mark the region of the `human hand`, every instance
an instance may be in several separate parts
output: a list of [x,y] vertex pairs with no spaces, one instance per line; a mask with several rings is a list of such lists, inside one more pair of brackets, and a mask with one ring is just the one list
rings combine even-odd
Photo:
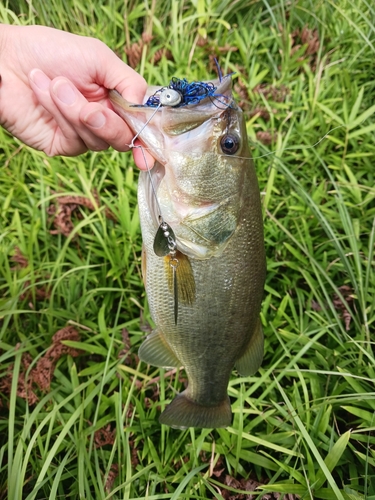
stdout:
[[[108,89],[116,89],[128,100],[136,103],[141,102],[146,89],[146,82],[141,76],[123,62],[102,42],[94,38],[84,37],[41,26],[20,26],[0,25],[0,124],[26,144],[51,156],[59,155],[74,156],[83,153],[89,149],[96,151],[104,150],[111,146],[120,151],[127,151],[134,135],[126,124],[112,109],[108,96]],[[139,149],[135,148],[134,155],[138,167],[144,169],[144,159]],[[145,150],[149,166],[155,162]]]

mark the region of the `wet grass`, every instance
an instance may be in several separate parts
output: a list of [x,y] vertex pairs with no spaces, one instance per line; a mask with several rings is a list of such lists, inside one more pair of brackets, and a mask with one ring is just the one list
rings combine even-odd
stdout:
[[[0,22],[39,23],[101,38],[122,57],[131,59],[150,84],[166,85],[172,76],[206,80],[214,76],[213,56],[218,56],[224,72],[237,72],[236,91],[246,113],[249,136],[263,197],[268,272],[262,316],[266,337],[265,357],[261,370],[251,378],[232,377],[229,388],[234,415],[233,425],[227,429],[178,431],[159,425],[156,417],[183,385],[185,374],[160,370],[138,362],[136,352],[147,328],[147,304],[140,275],[141,242],[136,201],[137,172],[129,155],[115,152],[88,153],[78,158],[49,158],[26,147],[0,129],[0,498],[36,500],[62,498],[109,499],[239,499],[290,494],[288,498],[349,499],[375,498],[375,363],[374,358],[375,282],[374,93],[375,11],[370,2],[249,2],[153,2],[119,1],[82,3],[77,0],[10,2],[0,5]],[[61,195],[88,198],[91,209],[78,204],[72,214],[73,229],[68,236],[54,234],[53,211],[64,210],[58,200]],[[75,329],[80,339],[64,337],[65,354],[51,356],[52,336],[68,326]],[[54,371],[43,371],[35,383],[36,371],[48,359]],[[154,37],[142,41],[142,31]]]

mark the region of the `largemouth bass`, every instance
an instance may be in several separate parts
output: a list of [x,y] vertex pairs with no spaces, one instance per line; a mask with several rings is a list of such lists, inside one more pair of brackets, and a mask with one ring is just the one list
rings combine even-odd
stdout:
[[163,367],[184,367],[188,377],[188,387],[170,403],[160,417],[160,422],[178,428],[196,427],[211,428],[228,426],[231,422],[231,409],[227,389],[231,371],[235,367],[241,375],[248,376],[257,372],[262,360],[264,339],[259,316],[265,277],[265,257],[260,196],[255,170],[250,155],[243,115],[233,99],[231,77],[227,76],[209,84],[207,95],[188,101],[181,91],[179,104],[173,104],[174,94],[170,90],[150,88],[148,102],[154,107],[132,105],[114,91],[110,91],[110,98],[116,111],[127,123],[156,160],[152,170],[140,172],[138,197],[143,243],[142,269],[151,315],[157,327],[140,346],[139,358],[152,365]]

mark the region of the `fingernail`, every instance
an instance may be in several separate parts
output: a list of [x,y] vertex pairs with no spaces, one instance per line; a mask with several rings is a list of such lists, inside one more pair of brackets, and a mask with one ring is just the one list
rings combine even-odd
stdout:
[[70,84],[64,81],[60,81],[62,82],[57,82],[53,87],[53,91],[54,93],[61,102],[67,105],[73,105],[76,100],[76,94],[74,90]]
[[84,120],[87,125],[94,128],[98,128],[102,127],[105,123],[105,118],[104,114],[100,111],[93,111],[93,112],[87,115]]
[[39,89],[44,91],[45,90],[49,89],[50,83],[51,80],[40,70],[38,69],[33,69],[30,74],[30,78]]

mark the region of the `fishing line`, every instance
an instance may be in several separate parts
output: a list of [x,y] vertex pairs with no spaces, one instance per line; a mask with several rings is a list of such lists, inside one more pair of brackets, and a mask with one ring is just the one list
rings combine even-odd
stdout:
[[[285,152],[286,151],[299,150],[308,149],[312,149],[319,145],[329,134],[336,130],[341,128],[345,128],[344,124],[338,126],[331,129],[315,143],[312,145],[302,145],[290,146],[281,150],[272,151],[259,156],[248,156],[250,157],[236,155],[236,158],[245,159],[254,159],[252,160],[264,158],[270,156],[277,156],[278,152],[281,151]],[[132,147],[141,147],[147,151],[152,148],[147,148],[143,146],[129,145],[127,146]],[[233,156],[219,153],[218,156],[227,157],[233,158]],[[137,135],[137,138],[140,133],[140,131]],[[149,123],[150,119],[146,122]],[[143,126],[142,130],[145,128]]]
[[[338,129],[343,128],[344,128],[344,125],[340,125],[331,129],[315,143],[312,145],[307,146],[309,145],[304,146],[304,145],[291,146],[284,149],[281,151],[299,150],[306,149],[310,149],[314,148],[318,145],[332,132]],[[277,150],[265,154],[260,156],[252,157],[250,158],[254,159],[258,159],[273,155],[276,156],[278,152],[278,150]],[[246,157],[238,157],[240,158],[249,159]]]
[[166,88],[160,92],[158,103],[154,111],[142,127],[133,138],[130,144],[128,145],[131,149],[136,148],[140,149],[143,157],[155,202],[156,202],[159,214],[159,226],[154,238],[153,248],[156,255],[160,257],[164,257],[169,256],[169,264],[172,274],[174,309],[174,320],[176,325],[178,320],[178,287],[177,270],[179,266],[179,261],[176,256],[177,254],[177,241],[174,232],[167,222],[163,219],[161,208],[157,197],[156,190],[153,180],[150,168],[147,161],[143,145],[134,145],[135,141],[139,136],[162,106],[176,107],[181,102],[182,96],[177,90]]
[[175,106],[180,103],[182,98],[177,91],[165,88],[160,92],[159,100],[157,106],[151,115],[147,120],[140,130],[136,133],[128,147],[132,149],[132,148],[136,148],[140,149],[146,166],[146,170],[148,174],[153,194],[158,208],[159,214],[159,224],[165,223],[166,224],[162,216],[161,209],[157,196],[155,187],[151,173],[144,151],[143,145],[135,145],[134,142],[139,136],[162,106]]
[[[150,96],[144,105],[135,105],[138,107],[148,107],[155,108],[155,110],[138,133],[134,137],[130,146],[135,148],[134,142],[149,123],[161,106],[180,107],[198,103],[205,98],[209,98],[212,104],[219,109],[234,109],[235,100],[222,94],[215,94],[217,87],[211,82],[206,82],[194,81],[189,83],[186,78],[180,79],[173,77],[170,82],[169,86],[163,87]],[[341,125],[330,130],[314,144],[310,146],[291,146],[284,149],[282,151],[309,149],[313,148],[320,144],[330,133],[337,129],[345,127]],[[272,151],[256,157],[249,157],[237,156],[235,158],[256,160],[270,156],[277,156],[278,151]],[[224,77],[218,62],[215,57],[215,62],[217,69],[220,83],[225,78],[232,76],[233,73],[229,74]],[[226,157],[232,155],[220,154],[219,152],[219,156]],[[152,183],[152,187],[156,198],[156,192]],[[148,173],[149,168],[145,160]],[[230,102],[224,102],[226,98]]]
[[[138,138],[141,133],[146,127],[150,122],[151,120],[160,108],[163,105],[160,102],[154,111],[145,123],[141,129],[133,138],[131,142],[128,146],[128,147],[132,148],[139,147],[134,144],[134,141]],[[145,157],[144,157],[147,168],[148,167],[147,164]]]
[[[172,233],[169,232],[169,234],[165,236],[170,238],[170,234],[174,235],[172,230],[164,220],[162,216],[161,209],[157,196],[155,187],[151,173],[144,151],[144,147],[141,145],[135,145],[134,142],[139,136],[162,106],[175,107],[180,104],[183,98],[180,92],[177,90],[166,87],[159,91],[158,99],[158,103],[155,109],[151,115],[142,127],[136,134],[133,138],[131,142],[128,146],[130,148],[138,148],[141,150],[144,161],[146,166],[146,170],[148,174],[153,194],[158,207],[159,215],[159,223],[161,228],[163,225],[168,227]],[[163,231],[168,231],[167,227]],[[170,239],[168,243],[171,243]]]
[[144,150],[144,149],[148,149],[143,147],[143,145],[135,145],[134,142],[138,137],[145,127],[150,121],[153,116],[154,116],[156,112],[160,107],[161,106],[158,107],[152,115],[147,121],[140,131],[134,136],[130,145],[128,145],[131,149],[135,148],[140,149],[141,152],[143,157],[144,162],[146,166],[146,170],[148,174],[149,179],[155,202],[156,202],[158,209],[159,215],[159,219],[160,217],[162,222],[163,220],[161,212],[161,209],[157,196],[155,187],[151,173],[150,168],[148,164]]

